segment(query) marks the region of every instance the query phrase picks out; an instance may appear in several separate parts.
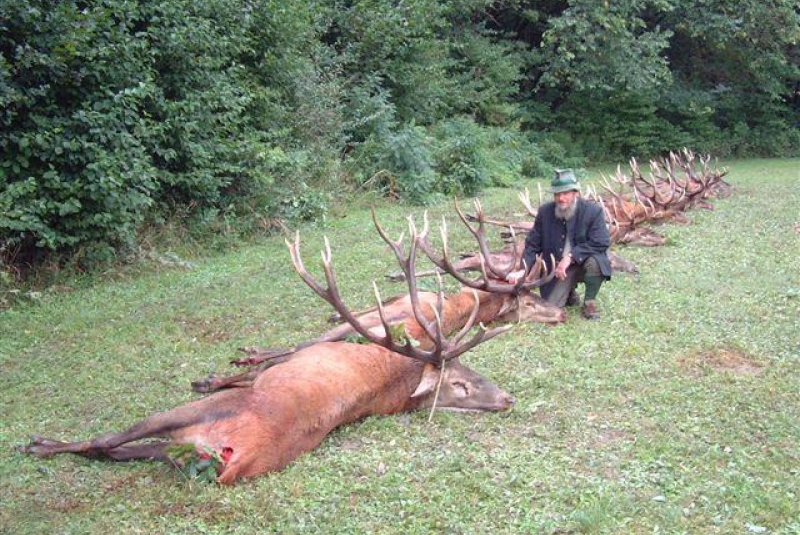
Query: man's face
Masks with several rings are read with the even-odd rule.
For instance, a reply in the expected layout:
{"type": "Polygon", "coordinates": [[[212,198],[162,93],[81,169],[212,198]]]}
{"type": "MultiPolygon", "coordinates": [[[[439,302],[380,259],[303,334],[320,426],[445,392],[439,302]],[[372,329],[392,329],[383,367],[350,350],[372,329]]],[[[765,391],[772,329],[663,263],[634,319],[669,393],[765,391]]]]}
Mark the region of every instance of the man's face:
{"type": "Polygon", "coordinates": [[[576,197],[578,196],[579,192],[574,190],[564,192],[556,193],[554,195],[554,200],[558,208],[562,210],[565,210],[571,207],[575,202],[576,197]]]}

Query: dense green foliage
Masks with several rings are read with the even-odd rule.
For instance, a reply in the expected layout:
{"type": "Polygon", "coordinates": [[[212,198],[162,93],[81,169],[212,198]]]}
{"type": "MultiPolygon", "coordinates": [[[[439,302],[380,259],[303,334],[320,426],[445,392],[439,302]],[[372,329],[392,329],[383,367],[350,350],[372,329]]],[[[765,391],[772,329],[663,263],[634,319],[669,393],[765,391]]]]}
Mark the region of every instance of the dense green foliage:
{"type": "Polygon", "coordinates": [[[354,191],[375,190],[420,204],[442,195],[472,195],[484,188],[549,173],[553,166],[649,157],[684,146],[718,155],[792,155],[800,151],[800,14],[791,0],[731,2],[723,0],[524,1],[439,0],[247,0],[96,1],[0,0],[0,259],[24,263],[43,251],[67,252],[75,258],[106,258],[115,251],[136,249],[142,225],[177,217],[200,229],[224,220],[245,227],[283,219],[320,220],[336,199],[354,191]]]}

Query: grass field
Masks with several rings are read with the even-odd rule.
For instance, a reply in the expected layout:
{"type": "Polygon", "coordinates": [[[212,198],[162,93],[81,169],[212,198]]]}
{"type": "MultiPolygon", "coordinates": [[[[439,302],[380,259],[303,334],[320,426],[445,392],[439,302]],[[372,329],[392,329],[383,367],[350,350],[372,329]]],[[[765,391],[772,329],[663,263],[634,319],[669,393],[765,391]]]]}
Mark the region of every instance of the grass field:
{"type": "MultiPolygon", "coordinates": [[[[499,414],[436,413],[430,423],[427,413],[369,419],[337,430],[321,446],[285,469],[229,488],[189,481],[167,465],[148,462],[114,464],[65,455],[39,461],[13,450],[34,434],[72,440],[123,428],[147,415],[195,399],[188,383],[213,371],[226,373],[239,345],[287,346],[326,330],[329,309],[293,274],[281,236],[215,256],[191,259],[195,268],[157,264],[45,289],[35,304],[21,304],[0,314],[0,534],[380,533],[547,534],[581,533],[800,534],[800,213],[800,159],[729,161],[733,197],[716,202],[716,211],[692,211],[692,224],[660,227],[671,243],[658,249],[630,248],[618,250],[640,266],[641,275],[617,275],[600,293],[601,321],[586,322],[574,311],[562,326],[524,325],[473,350],[462,359],[518,398],[513,412],[499,414]]],[[[315,268],[324,234],[331,239],[342,290],[354,307],[371,304],[369,281],[397,268],[372,228],[366,206],[330,217],[324,225],[301,229],[307,266],[315,268]]],[[[521,211],[514,190],[491,190],[481,198],[489,213],[507,216],[521,211]]],[[[385,204],[378,208],[379,219],[396,235],[402,230],[409,207],[385,204]]],[[[449,204],[429,208],[434,220],[447,215],[457,248],[470,248],[449,204]]],[[[381,281],[387,296],[402,289],[381,281]]]]}

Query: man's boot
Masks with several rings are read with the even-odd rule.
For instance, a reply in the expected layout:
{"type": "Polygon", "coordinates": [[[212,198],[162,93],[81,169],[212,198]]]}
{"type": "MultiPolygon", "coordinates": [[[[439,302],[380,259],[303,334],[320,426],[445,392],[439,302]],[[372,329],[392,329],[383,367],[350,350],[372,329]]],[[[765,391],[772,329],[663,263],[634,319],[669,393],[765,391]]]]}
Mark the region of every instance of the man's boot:
{"type": "Polygon", "coordinates": [[[585,319],[590,320],[595,320],[600,318],[600,314],[597,309],[596,302],[593,300],[589,301],[586,301],[584,305],[581,310],[581,314],[585,319]]]}

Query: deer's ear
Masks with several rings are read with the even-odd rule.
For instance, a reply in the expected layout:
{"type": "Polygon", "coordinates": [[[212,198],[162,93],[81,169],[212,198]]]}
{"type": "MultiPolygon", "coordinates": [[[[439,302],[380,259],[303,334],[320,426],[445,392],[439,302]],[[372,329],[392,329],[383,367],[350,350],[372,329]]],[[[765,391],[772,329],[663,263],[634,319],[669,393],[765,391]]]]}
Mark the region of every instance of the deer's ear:
{"type": "Polygon", "coordinates": [[[426,363],[423,370],[419,385],[415,391],[411,396],[411,398],[419,397],[433,392],[439,379],[440,370],[430,363],[426,363]]]}
{"type": "Polygon", "coordinates": [[[496,316],[498,318],[502,318],[508,314],[518,310],[520,305],[520,298],[514,299],[505,299],[501,307],[496,316]]]}

